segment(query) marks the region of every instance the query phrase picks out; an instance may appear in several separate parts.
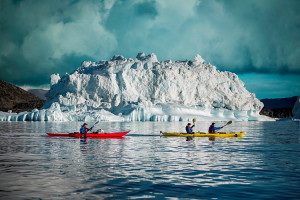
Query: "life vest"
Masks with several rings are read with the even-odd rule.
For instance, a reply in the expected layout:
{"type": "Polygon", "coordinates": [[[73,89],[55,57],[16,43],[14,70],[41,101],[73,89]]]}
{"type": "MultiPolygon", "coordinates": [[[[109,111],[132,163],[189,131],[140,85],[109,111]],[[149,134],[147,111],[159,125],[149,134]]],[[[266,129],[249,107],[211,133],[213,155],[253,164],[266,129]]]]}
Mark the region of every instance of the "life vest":
{"type": "Polygon", "coordinates": [[[215,133],[215,130],[212,130],[212,126],[210,126],[208,130],[209,133],[215,133]]]}
{"type": "Polygon", "coordinates": [[[188,128],[190,127],[186,126],[186,133],[190,132],[188,130],[188,128]]]}
{"type": "Polygon", "coordinates": [[[82,126],[80,130],[80,132],[81,134],[86,133],[88,133],[89,129],[82,126]]]}
{"type": "Polygon", "coordinates": [[[190,129],[191,134],[193,132],[192,128],[191,128],[187,126],[186,127],[186,131],[188,134],[190,129]]]}

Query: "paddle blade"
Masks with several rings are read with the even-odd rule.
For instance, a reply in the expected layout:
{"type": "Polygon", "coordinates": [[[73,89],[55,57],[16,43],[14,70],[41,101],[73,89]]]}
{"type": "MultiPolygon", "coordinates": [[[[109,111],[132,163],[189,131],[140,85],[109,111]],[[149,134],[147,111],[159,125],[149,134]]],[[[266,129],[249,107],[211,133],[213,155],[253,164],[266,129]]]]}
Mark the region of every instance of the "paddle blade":
{"type": "Polygon", "coordinates": [[[196,121],[196,118],[193,118],[193,123],[197,122],[196,121]]]}
{"type": "Polygon", "coordinates": [[[232,122],[233,121],[229,121],[229,123],[228,121],[226,125],[230,125],[232,122]]]}

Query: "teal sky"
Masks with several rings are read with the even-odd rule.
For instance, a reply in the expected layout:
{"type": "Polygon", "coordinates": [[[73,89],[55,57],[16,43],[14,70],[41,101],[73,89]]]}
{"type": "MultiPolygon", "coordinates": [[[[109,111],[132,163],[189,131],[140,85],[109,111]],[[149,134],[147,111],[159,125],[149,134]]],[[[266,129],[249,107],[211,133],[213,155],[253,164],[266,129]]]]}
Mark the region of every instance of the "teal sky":
{"type": "Polygon", "coordinates": [[[300,79],[299,81],[300,76],[296,74],[270,74],[252,73],[248,73],[246,74],[241,74],[240,73],[239,78],[245,82],[245,86],[247,90],[251,92],[256,94],[256,97],[260,99],[267,98],[278,98],[295,96],[299,96],[300,94],[300,79]]]}
{"type": "Polygon", "coordinates": [[[120,54],[126,57],[135,57],[138,52],[155,53],[159,60],[179,60],[192,59],[198,53],[207,61],[217,66],[218,70],[227,70],[237,73],[244,82],[246,87],[250,92],[254,92],[258,98],[273,98],[300,95],[300,11],[300,0],[253,0],[249,1],[231,0],[111,0],[42,0],[2,0],[0,4],[0,79],[20,86],[24,85],[38,87],[48,85],[50,74],[71,72],[85,60],[97,61],[104,59],[109,59],[115,54],[120,54]]]}

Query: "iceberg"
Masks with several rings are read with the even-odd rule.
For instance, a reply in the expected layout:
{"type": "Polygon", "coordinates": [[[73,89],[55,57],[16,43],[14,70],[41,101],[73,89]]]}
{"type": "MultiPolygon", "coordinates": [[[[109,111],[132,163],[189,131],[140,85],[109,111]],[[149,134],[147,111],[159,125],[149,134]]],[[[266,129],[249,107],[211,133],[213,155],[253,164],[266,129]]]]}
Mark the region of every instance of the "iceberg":
{"type": "Polygon", "coordinates": [[[294,118],[296,118],[300,119],[300,96],[298,96],[293,108],[292,113],[294,118]]]}
{"type": "Polygon", "coordinates": [[[174,61],[168,60],[160,62],[155,54],[148,54],[140,53],[134,58],[126,58],[121,55],[115,55],[108,61],[102,60],[98,62],[85,61],[76,69],[72,73],[63,75],[55,74],[51,75],[51,88],[46,95],[47,101],[42,109],[24,113],[0,114],[0,121],[22,121],[26,120],[39,121],[92,121],[96,120],[111,121],[191,121],[194,117],[199,121],[217,121],[234,120],[238,121],[259,120],[273,120],[258,113],[263,107],[263,103],[258,100],[255,95],[246,90],[243,83],[236,74],[228,71],[220,71],[197,54],[193,61],[174,61]]]}

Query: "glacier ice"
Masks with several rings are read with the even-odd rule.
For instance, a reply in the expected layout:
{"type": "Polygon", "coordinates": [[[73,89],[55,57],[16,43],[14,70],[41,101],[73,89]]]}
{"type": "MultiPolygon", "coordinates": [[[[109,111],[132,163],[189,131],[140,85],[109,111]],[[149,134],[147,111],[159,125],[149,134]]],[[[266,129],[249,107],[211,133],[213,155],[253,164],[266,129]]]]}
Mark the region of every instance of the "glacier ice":
{"type": "Polygon", "coordinates": [[[293,108],[292,113],[294,118],[300,118],[300,96],[298,96],[293,108]]]}
{"type": "Polygon", "coordinates": [[[194,118],[200,121],[211,120],[217,121],[228,120],[271,120],[269,118],[258,114],[264,105],[253,94],[246,90],[243,83],[236,74],[226,71],[218,71],[215,66],[205,62],[203,58],[197,54],[193,61],[159,61],[154,53],[147,55],[140,53],[134,58],[126,58],[120,55],[115,55],[108,61],[102,60],[98,62],[84,61],[82,65],[69,74],[62,75],[56,74],[51,75],[51,88],[47,94],[47,101],[42,109],[24,113],[14,114],[0,114],[0,121],[17,121],[21,120],[48,121],[88,121],[97,120],[120,121],[128,120],[135,121],[189,121],[194,118]]]}

